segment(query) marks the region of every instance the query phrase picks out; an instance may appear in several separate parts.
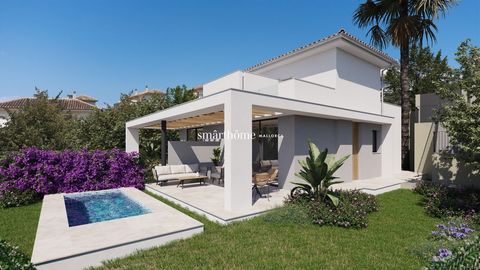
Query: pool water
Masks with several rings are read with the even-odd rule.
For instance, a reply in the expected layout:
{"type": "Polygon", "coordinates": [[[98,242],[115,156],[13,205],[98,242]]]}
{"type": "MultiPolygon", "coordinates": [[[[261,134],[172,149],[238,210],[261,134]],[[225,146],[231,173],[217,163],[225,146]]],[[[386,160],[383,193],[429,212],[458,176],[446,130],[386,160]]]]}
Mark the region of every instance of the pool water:
{"type": "Polygon", "coordinates": [[[121,190],[111,190],[107,191],[86,192],[78,194],[64,195],[64,199],[69,225],[70,227],[74,226],[105,221],[141,215],[149,213],[151,212],[149,210],[127,196],[121,190]]]}

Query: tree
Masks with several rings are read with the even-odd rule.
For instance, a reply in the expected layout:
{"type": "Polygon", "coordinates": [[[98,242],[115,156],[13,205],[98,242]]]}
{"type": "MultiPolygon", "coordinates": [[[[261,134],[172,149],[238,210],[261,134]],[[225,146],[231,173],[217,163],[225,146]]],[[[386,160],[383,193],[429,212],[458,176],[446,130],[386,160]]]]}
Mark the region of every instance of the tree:
{"type": "Polygon", "coordinates": [[[5,127],[0,128],[0,148],[2,152],[16,151],[25,147],[37,147],[43,149],[63,149],[69,145],[69,137],[68,133],[72,126],[71,114],[65,113],[58,101],[58,96],[53,99],[49,99],[48,95],[48,91],[36,90],[35,98],[29,100],[26,106],[20,111],[9,111],[10,118],[5,127]]]}
{"type": "MultiPolygon", "coordinates": [[[[196,98],[192,90],[183,85],[172,88],[168,88],[166,94],[153,94],[150,98],[135,102],[131,101],[128,94],[122,94],[120,100],[117,104],[98,111],[86,118],[77,122],[73,132],[72,147],[78,149],[85,148],[93,150],[100,149],[125,148],[125,123],[136,118],[191,100],[196,98]]],[[[140,161],[148,169],[151,164],[158,164],[161,158],[161,131],[158,129],[140,129],[140,161]]],[[[174,131],[167,131],[167,140],[178,140],[178,133],[174,131]]]]}
{"type": "Polygon", "coordinates": [[[195,94],[192,89],[189,89],[184,85],[180,86],[177,86],[173,88],[167,88],[166,93],[166,101],[168,106],[172,106],[174,105],[183,103],[192,100],[196,98],[195,94]]]}
{"type": "Polygon", "coordinates": [[[409,79],[409,57],[410,47],[417,44],[422,46],[423,41],[431,42],[435,41],[435,32],[437,28],[433,21],[446,13],[451,6],[456,3],[456,0],[399,0],[395,1],[389,0],[368,0],[359,6],[354,14],[354,21],[359,27],[364,28],[370,27],[368,33],[371,38],[371,43],[379,48],[383,48],[390,44],[400,49],[400,76],[401,96],[402,118],[402,167],[406,170],[409,166],[409,130],[411,106],[410,102],[409,79]]]}
{"type": "Polygon", "coordinates": [[[440,88],[437,92],[445,102],[443,106],[437,112],[438,119],[445,128],[448,134],[452,148],[451,152],[457,160],[473,165],[480,170],[480,68],[480,47],[473,46],[468,38],[467,40],[461,43],[456,52],[456,60],[460,66],[454,73],[454,80],[450,88],[440,88]]]}
{"type": "MultiPolygon", "coordinates": [[[[452,75],[452,69],[448,66],[447,57],[443,57],[440,50],[435,54],[431,51],[429,47],[421,48],[417,46],[412,46],[409,56],[409,60],[410,66],[408,71],[409,81],[409,87],[411,94],[410,98],[411,106],[414,106],[415,100],[414,98],[416,94],[434,93],[438,88],[445,88],[448,84],[452,75]]],[[[401,101],[400,70],[396,67],[392,67],[388,69],[384,79],[385,85],[384,100],[387,102],[400,105],[401,101]]]]}

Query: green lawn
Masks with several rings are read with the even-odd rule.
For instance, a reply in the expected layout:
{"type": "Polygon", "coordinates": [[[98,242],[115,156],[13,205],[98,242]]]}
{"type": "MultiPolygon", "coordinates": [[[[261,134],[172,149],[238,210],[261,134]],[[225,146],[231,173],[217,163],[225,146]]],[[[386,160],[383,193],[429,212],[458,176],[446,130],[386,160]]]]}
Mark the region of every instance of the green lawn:
{"type": "Polygon", "coordinates": [[[0,238],[6,240],[15,245],[19,246],[21,250],[29,256],[32,254],[36,231],[41,208],[41,202],[39,202],[31,205],[13,208],[4,209],[0,208],[0,238]]]}
{"type": "MultiPolygon", "coordinates": [[[[418,269],[423,266],[423,262],[411,254],[413,249],[424,242],[438,221],[425,215],[422,207],[418,205],[420,197],[408,190],[399,190],[378,196],[380,203],[380,210],[369,217],[369,227],[365,229],[345,229],[333,227],[321,227],[313,225],[280,225],[266,222],[260,217],[248,221],[235,223],[227,226],[220,226],[181,208],[173,206],[205,223],[205,232],[190,239],[174,242],[165,246],[140,252],[128,257],[108,262],[101,269],[272,269],[418,269]]],[[[0,236],[21,247],[27,254],[31,254],[41,203],[30,206],[8,209],[0,209],[0,236]]]]}
{"type": "Polygon", "coordinates": [[[399,190],[378,196],[380,203],[380,211],[371,215],[368,228],[359,230],[330,227],[321,227],[313,225],[279,225],[265,222],[261,217],[227,226],[219,226],[187,211],[181,210],[205,223],[205,232],[191,239],[175,242],[163,247],[147,250],[125,258],[108,262],[102,269],[273,269],[420,269],[424,263],[411,254],[414,246],[426,240],[438,220],[427,217],[418,202],[420,197],[407,190],[399,190]]]}

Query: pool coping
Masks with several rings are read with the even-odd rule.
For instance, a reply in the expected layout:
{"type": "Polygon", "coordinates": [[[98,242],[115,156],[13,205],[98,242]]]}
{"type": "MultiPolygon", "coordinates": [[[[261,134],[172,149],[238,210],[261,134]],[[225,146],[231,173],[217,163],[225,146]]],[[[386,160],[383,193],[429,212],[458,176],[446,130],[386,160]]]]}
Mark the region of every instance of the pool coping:
{"type": "Polygon", "coordinates": [[[203,232],[203,224],[137,189],[133,188],[120,188],[122,192],[130,198],[149,209],[151,213],[94,223],[69,227],[65,206],[62,194],[48,195],[44,198],[33,251],[32,262],[40,269],[82,269],[86,267],[100,265],[102,261],[130,254],[136,250],[158,246],[174,240],[187,238],[199,233],[203,232]]]}

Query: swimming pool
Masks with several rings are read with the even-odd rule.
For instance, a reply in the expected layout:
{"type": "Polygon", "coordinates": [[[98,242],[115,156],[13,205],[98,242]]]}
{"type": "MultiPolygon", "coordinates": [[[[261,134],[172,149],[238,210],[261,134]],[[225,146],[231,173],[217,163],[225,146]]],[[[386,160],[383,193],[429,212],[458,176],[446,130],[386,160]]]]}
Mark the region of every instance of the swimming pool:
{"type": "Polygon", "coordinates": [[[64,199],[67,215],[69,227],[105,221],[141,215],[150,213],[150,210],[130,198],[121,191],[119,190],[109,190],[107,191],[102,191],[86,192],[78,194],[64,195],[64,199]]]}

